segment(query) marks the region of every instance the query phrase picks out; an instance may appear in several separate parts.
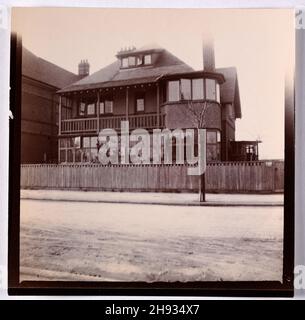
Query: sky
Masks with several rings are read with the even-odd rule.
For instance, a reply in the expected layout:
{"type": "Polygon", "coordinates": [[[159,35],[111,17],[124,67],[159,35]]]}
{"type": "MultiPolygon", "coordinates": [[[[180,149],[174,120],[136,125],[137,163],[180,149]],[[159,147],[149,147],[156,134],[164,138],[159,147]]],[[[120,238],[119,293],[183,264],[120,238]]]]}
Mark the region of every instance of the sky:
{"type": "Polygon", "coordinates": [[[286,72],[294,69],[294,11],[289,9],[115,9],[93,8],[13,8],[12,13],[12,30],[21,34],[24,46],[35,54],[68,70],[77,73],[78,62],[83,59],[89,59],[90,74],[113,62],[116,54],[121,48],[132,46],[140,47],[154,43],[165,48],[196,70],[203,69],[202,54],[202,41],[204,34],[210,34],[214,39],[216,67],[228,67],[233,66],[237,67],[242,114],[242,119],[236,120],[236,140],[263,140],[259,147],[260,159],[284,159],[284,80],[286,72]]]}

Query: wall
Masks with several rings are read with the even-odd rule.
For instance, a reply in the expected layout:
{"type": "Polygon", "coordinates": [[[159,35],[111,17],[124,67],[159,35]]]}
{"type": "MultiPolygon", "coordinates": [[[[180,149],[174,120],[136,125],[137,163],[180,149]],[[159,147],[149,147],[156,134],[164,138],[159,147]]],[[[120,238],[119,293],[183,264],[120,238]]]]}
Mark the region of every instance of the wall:
{"type": "MultiPolygon", "coordinates": [[[[169,103],[162,106],[162,112],[166,115],[165,122],[165,127],[170,129],[181,128],[192,128],[197,127],[198,123],[195,115],[191,113],[187,104],[187,103],[180,102],[178,103],[169,103]]],[[[217,129],[221,130],[221,107],[218,103],[210,102],[206,112],[206,128],[210,128],[217,129]]],[[[203,107],[201,102],[192,102],[192,108],[199,110],[203,107]]]]}
{"type": "Polygon", "coordinates": [[[53,162],[57,160],[57,145],[56,141],[57,137],[56,114],[56,100],[55,96],[56,88],[45,85],[42,83],[22,76],[22,97],[21,120],[21,163],[32,163],[53,162]]]}

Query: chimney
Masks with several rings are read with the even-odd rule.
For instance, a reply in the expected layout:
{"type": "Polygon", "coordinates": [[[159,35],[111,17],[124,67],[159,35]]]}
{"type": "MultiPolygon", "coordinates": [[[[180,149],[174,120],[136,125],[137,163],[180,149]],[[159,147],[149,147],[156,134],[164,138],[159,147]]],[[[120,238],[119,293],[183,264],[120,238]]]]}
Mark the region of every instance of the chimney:
{"type": "Polygon", "coordinates": [[[214,44],[213,40],[211,36],[204,36],[203,41],[203,70],[207,72],[214,72],[215,70],[215,59],[214,48],[214,44]]]}
{"type": "Polygon", "coordinates": [[[90,65],[88,62],[88,60],[81,60],[81,61],[78,65],[78,75],[84,77],[89,75],[90,65]]]}

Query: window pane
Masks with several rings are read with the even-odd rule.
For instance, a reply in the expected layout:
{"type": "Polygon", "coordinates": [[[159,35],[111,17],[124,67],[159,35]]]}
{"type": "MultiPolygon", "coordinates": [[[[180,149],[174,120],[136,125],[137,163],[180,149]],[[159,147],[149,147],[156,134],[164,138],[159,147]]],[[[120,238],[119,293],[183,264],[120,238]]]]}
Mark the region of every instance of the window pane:
{"type": "Polygon", "coordinates": [[[83,137],[83,147],[85,148],[89,148],[90,146],[90,137],[83,137]]]}
{"type": "Polygon", "coordinates": [[[81,156],[82,152],[81,149],[77,149],[76,151],[75,149],[75,162],[81,162],[81,156]]]}
{"type": "Polygon", "coordinates": [[[113,101],[107,100],[105,102],[105,113],[113,113],[113,101]]]}
{"type": "Polygon", "coordinates": [[[85,111],[86,105],[84,102],[80,102],[80,106],[79,113],[81,115],[85,115],[85,111]]]}
{"type": "Polygon", "coordinates": [[[73,146],[76,148],[80,148],[80,137],[76,137],[72,139],[75,140],[73,142],[73,146]]]}
{"type": "Polygon", "coordinates": [[[60,147],[66,147],[66,139],[60,139],[60,147]]]}
{"type": "Polygon", "coordinates": [[[136,58],[134,57],[130,57],[128,58],[129,66],[135,66],[136,62],[136,58]]]}
{"type": "Polygon", "coordinates": [[[206,99],[211,100],[216,100],[216,81],[212,79],[206,79],[206,99]]]}
{"type": "Polygon", "coordinates": [[[66,141],[66,147],[71,148],[69,147],[73,147],[73,139],[71,138],[67,138],[66,141]]]}
{"type": "Polygon", "coordinates": [[[87,107],[87,114],[90,115],[94,115],[95,113],[95,105],[93,102],[92,104],[88,104],[87,107]]]}
{"type": "Polygon", "coordinates": [[[216,87],[216,101],[220,103],[220,86],[217,82],[216,87]]]}
{"type": "Polygon", "coordinates": [[[128,58],[123,58],[122,61],[122,67],[124,68],[128,67],[128,58]]]}
{"type": "Polygon", "coordinates": [[[217,142],[221,142],[221,135],[219,131],[217,131],[217,142]]]}
{"type": "Polygon", "coordinates": [[[144,64],[151,64],[151,55],[145,55],[144,58],[144,64]]]}
{"type": "Polygon", "coordinates": [[[142,57],[138,57],[137,60],[137,65],[141,65],[143,62],[143,58],[142,57]]]}
{"type": "Polygon", "coordinates": [[[211,145],[207,145],[207,161],[219,161],[220,159],[220,145],[218,144],[213,144],[211,145]]]}
{"type": "Polygon", "coordinates": [[[139,111],[144,111],[144,98],[138,98],[136,101],[136,109],[139,113],[139,111]]]}
{"type": "Polygon", "coordinates": [[[190,100],[191,98],[191,80],[189,79],[181,79],[181,100],[190,100]]]}
{"type": "Polygon", "coordinates": [[[73,162],[73,150],[71,149],[67,149],[67,162],[73,162]]]}
{"type": "Polygon", "coordinates": [[[65,149],[61,149],[60,152],[60,162],[66,162],[66,150],[65,149]]]}
{"type": "Polygon", "coordinates": [[[207,143],[216,143],[217,141],[216,131],[207,131],[207,143]]]}
{"type": "Polygon", "coordinates": [[[105,113],[105,109],[104,102],[100,102],[100,114],[104,114],[105,113]]]}
{"type": "Polygon", "coordinates": [[[179,81],[169,81],[168,84],[168,101],[178,101],[180,100],[179,87],[179,81]]]}
{"type": "Polygon", "coordinates": [[[96,149],[97,148],[96,143],[97,145],[97,137],[91,137],[91,148],[96,149]]]}
{"type": "Polygon", "coordinates": [[[193,79],[192,82],[192,99],[195,100],[200,100],[204,99],[204,88],[203,79],[193,79]]]}

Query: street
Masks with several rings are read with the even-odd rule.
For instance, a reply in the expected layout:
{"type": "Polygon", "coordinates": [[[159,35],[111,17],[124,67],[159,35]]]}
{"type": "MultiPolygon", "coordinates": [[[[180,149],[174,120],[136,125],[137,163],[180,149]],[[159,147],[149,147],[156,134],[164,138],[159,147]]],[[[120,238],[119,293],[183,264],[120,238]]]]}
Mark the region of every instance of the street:
{"type": "Polygon", "coordinates": [[[112,281],[208,281],[281,280],[282,273],[283,207],[278,206],[272,207],[194,207],[136,204],[124,204],[91,202],[31,200],[22,199],[21,204],[21,261],[21,280],[69,280],[112,281]]]}

